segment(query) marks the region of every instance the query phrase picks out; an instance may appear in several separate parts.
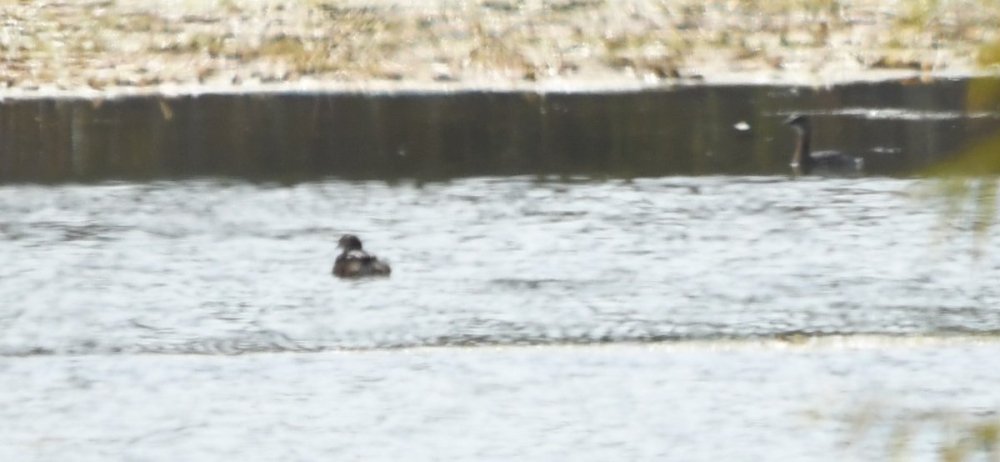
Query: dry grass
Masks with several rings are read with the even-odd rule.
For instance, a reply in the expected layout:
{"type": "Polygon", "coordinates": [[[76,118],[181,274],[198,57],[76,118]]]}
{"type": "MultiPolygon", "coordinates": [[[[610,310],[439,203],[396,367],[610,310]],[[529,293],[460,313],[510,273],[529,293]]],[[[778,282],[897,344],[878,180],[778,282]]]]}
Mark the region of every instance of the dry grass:
{"type": "Polygon", "coordinates": [[[781,81],[791,75],[822,78],[882,69],[903,69],[924,72],[972,70],[981,45],[997,39],[1000,5],[992,0],[777,0],[735,0],[712,2],[697,0],[441,0],[311,0],[296,2],[269,0],[124,0],[42,1],[0,0],[0,88],[154,86],[166,83],[216,82],[230,85],[304,79],[343,82],[380,80],[496,82],[553,80],[582,81],[654,81],[679,78],[760,77],[781,81]]]}
{"type": "Polygon", "coordinates": [[[900,461],[914,460],[915,454],[920,452],[919,445],[930,442],[937,449],[936,460],[944,462],[962,462],[976,460],[1000,460],[1000,423],[995,415],[981,415],[943,410],[929,410],[921,411],[889,408],[872,402],[854,415],[848,417],[852,431],[846,446],[873,444],[885,448],[885,460],[900,461]]]}

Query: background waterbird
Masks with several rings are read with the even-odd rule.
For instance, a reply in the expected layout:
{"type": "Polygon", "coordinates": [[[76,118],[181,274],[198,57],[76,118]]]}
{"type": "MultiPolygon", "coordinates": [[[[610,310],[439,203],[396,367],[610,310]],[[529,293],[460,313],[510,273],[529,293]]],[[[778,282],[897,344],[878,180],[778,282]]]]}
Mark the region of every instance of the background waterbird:
{"type": "Polygon", "coordinates": [[[809,118],[803,115],[792,115],[783,122],[792,127],[799,135],[790,165],[796,173],[806,175],[815,173],[820,174],[842,175],[847,174],[856,174],[862,171],[864,162],[862,158],[858,157],[836,150],[811,151],[811,124],[809,118]]]}

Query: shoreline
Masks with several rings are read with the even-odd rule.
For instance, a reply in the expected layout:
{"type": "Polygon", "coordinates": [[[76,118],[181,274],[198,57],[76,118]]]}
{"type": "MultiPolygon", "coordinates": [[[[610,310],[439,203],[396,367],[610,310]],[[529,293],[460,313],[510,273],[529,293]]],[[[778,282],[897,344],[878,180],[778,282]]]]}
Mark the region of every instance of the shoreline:
{"type": "Polygon", "coordinates": [[[90,100],[95,101],[134,98],[183,98],[205,96],[256,96],[305,95],[368,95],[377,96],[400,95],[419,95],[438,96],[450,94],[493,93],[592,95],[666,91],[696,87],[720,88],[725,87],[757,87],[827,89],[846,86],[900,82],[905,85],[929,84],[938,81],[966,81],[980,79],[1000,78],[1000,72],[970,71],[929,74],[909,71],[866,71],[836,80],[818,81],[805,77],[800,79],[751,74],[731,74],[702,79],[678,79],[653,82],[640,82],[625,80],[557,80],[537,82],[516,82],[475,81],[457,82],[384,81],[379,80],[352,82],[302,80],[298,81],[263,83],[255,85],[215,85],[199,83],[150,87],[111,87],[99,90],[90,88],[76,89],[43,88],[37,89],[0,89],[0,105],[7,101],[58,100],[90,100]]]}

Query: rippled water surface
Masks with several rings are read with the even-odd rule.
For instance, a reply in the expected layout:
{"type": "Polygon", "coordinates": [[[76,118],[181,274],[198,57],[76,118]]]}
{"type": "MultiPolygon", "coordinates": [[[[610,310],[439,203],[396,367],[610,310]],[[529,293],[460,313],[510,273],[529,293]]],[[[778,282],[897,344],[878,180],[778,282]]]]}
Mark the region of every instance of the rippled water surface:
{"type": "Polygon", "coordinates": [[[981,367],[1000,353],[1000,253],[993,239],[973,240],[970,215],[948,216],[923,181],[884,178],[791,180],[780,177],[685,177],[635,180],[544,180],[522,177],[466,179],[426,184],[331,181],[284,185],[213,180],[56,186],[0,185],[0,368],[3,372],[0,453],[10,460],[130,457],[176,460],[345,458],[352,460],[448,459],[735,460],[835,460],[879,454],[882,446],[847,445],[851,430],[840,420],[805,416],[849,411],[870,399],[902,402],[903,408],[945,407],[982,414],[1000,407],[999,370],[981,367]],[[360,235],[368,249],[393,263],[394,275],[387,279],[342,282],[329,276],[337,237],[346,231],[360,235]]]}

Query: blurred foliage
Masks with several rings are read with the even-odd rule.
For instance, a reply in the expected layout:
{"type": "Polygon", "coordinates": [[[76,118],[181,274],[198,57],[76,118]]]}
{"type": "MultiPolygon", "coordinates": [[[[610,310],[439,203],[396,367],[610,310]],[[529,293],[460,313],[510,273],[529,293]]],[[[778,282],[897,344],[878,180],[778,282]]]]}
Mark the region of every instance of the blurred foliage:
{"type": "Polygon", "coordinates": [[[975,460],[985,460],[1000,461],[1000,421],[994,416],[980,416],[940,410],[919,411],[905,410],[894,410],[875,403],[861,407],[858,413],[848,418],[853,432],[850,438],[850,445],[861,443],[866,435],[876,437],[876,441],[885,441],[886,460],[899,461],[913,460],[916,453],[922,453],[927,442],[932,442],[937,449],[937,460],[944,462],[959,462],[975,460]]]}
{"type": "MultiPolygon", "coordinates": [[[[940,188],[949,202],[946,219],[953,220],[963,217],[971,217],[971,227],[979,243],[983,243],[997,215],[998,174],[1000,174],[1000,132],[996,132],[974,141],[954,157],[931,168],[929,174],[941,178],[940,188]]],[[[967,92],[966,109],[968,113],[986,112],[993,113],[1000,111],[1000,78],[971,79],[967,92]]],[[[979,64],[986,68],[994,68],[1000,65],[1000,41],[983,45],[978,58],[979,64]]]]}

